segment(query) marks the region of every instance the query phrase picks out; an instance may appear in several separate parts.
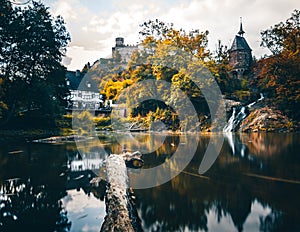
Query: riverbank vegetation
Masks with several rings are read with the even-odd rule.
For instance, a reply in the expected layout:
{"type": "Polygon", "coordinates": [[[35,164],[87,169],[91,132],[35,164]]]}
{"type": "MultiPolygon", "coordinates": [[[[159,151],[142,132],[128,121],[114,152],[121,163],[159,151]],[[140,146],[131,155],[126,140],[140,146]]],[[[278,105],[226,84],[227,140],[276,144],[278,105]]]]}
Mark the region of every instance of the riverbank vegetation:
{"type": "MultiPolygon", "coordinates": [[[[133,54],[126,68],[121,69],[119,61],[115,61],[115,74],[110,73],[99,80],[102,91],[109,99],[118,100],[124,92],[124,88],[146,80],[165,81],[177,87],[188,96],[196,110],[200,121],[201,129],[210,127],[210,115],[206,100],[198,87],[190,79],[211,74],[219,86],[224,97],[238,101],[242,104],[246,104],[257,99],[260,92],[265,94],[264,106],[278,110],[288,117],[287,124],[279,122],[281,128],[298,128],[300,119],[299,110],[300,104],[300,24],[299,20],[300,10],[295,10],[285,22],[281,22],[261,32],[262,40],[261,45],[269,49],[273,55],[259,59],[253,58],[252,65],[249,72],[239,79],[230,74],[232,68],[229,63],[229,49],[219,41],[216,51],[209,51],[207,46],[208,40],[208,31],[201,32],[197,30],[187,31],[183,29],[175,29],[172,24],[167,24],[157,20],[150,20],[141,25],[140,35],[142,39],[141,43],[144,48],[144,52],[137,52],[133,54]]],[[[127,97],[126,102],[131,109],[130,115],[131,119],[135,117],[143,118],[146,123],[150,120],[149,126],[152,122],[161,121],[171,130],[180,130],[177,113],[169,105],[176,105],[180,107],[184,104],[182,100],[182,95],[173,93],[173,88],[171,92],[166,91],[166,97],[163,92],[161,101],[151,99],[134,106],[135,100],[131,97],[127,97]]],[[[138,96],[138,98],[152,98],[158,93],[149,93],[150,86],[146,85],[136,89],[130,88],[130,96],[138,96]]],[[[203,84],[210,88],[209,77],[203,84]]],[[[276,124],[269,125],[276,128],[276,124]]],[[[157,85],[154,89],[160,89],[157,85]]]]}
{"type": "Polygon", "coordinates": [[[0,0],[0,90],[0,127],[3,129],[17,129],[20,127],[37,128],[35,127],[50,128],[55,127],[55,120],[63,115],[66,104],[66,98],[68,91],[65,81],[66,68],[61,63],[62,59],[65,54],[70,37],[66,29],[63,18],[59,16],[55,18],[51,16],[48,7],[37,1],[33,1],[23,6],[18,6],[7,0],[0,0]]]}
{"type": "MultiPolygon", "coordinates": [[[[165,125],[162,129],[175,131],[192,130],[196,125],[202,130],[208,130],[212,121],[207,100],[202,93],[201,88],[211,89],[212,83],[216,81],[224,98],[231,99],[246,104],[258,98],[260,91],[265,95],[264,106],[273,108],[281,112],[290,119],[286,121],[295,128],[299,127],[300,116],[299,112],[300,102],[300,10],[294,10],[290,18],[271,27],[261,32],[262,40],[261,45],[268,48],[272,52],[270,56],[259,59],[253,58],[251,69],[241,78],[236,78],[231,74],[232,68],[229,63],[229,49],[219,40],[215,51],[208,50],[208,31],[176,29],[173,24],[169,24],[158,20],[150,20],[142,24],[140,34],[142,49],[133,53],[128,63],[123,63],[118,53],[98,71],[98,76],[92,78],[98,82],[101,93],[105,95],[108,100],[118,100],[122,99],[128,110],[123,120],[125,124],[142,124],[143,128],[151,128],[161,121],[165,125]],[[180,121],[177,109],[182,109],[186,104],[183,95],[188,97],[196,113],[198,125],[191,124],[192,119],[188,118],[180,121]],[[197,85],[191,80],[200,80],[197,85]],[[166,88],[165,83],[169,83],[171,88],[166,88]],[[136,85],[145,82],[149,83],[145,85],[136,85]],[[135,99],[147,99],[140,102],[135,99]]],[[[70,39],[63,20],[60,16],[55,18],[49,13],[49,9],[41,3],[33,1],[28,5],[21,7],[17,7],[7,0],[0,0],[1,11],[0,16],[0,43],[1,47],[0,54],[0,128],[6,130],[30,130],[40,129],[58,131],[63,134],[70,134],[76,131],[87,135],[92,128],[88,125],[73,129],[72,121],[90,121],[93,128],[109,130],[113,128],[109,117],[95,117],[87,112],[70,115],[65,113],[66,100],[69,93],[65,81],[66,69],[61,63],[70,39]]]]}

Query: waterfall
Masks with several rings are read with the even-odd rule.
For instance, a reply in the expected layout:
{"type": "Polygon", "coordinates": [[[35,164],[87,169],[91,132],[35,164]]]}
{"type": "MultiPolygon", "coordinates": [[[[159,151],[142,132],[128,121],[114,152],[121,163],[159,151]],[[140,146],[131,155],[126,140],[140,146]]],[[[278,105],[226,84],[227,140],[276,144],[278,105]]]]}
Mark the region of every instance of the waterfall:
{"type": "Polygon", "coordinates": [[[224,132],[228,132],[232,131],[233,127],[233,123],[235,118],[236,109],[234,106],[233,111],[231,117],[230,117],[228,122],[226,126],[225,126],[223,130],[224,132]]]}
{"type": "Polygon", "coordinates": [[[241,107],[239,112],[237,113],[236,114],[237,110],[236,107],[233,107],[233,111],[231,116],[228,121],[227,125],[223,128],[223,132],[231,132],[235,131],[235,130],[240,124],[245,117],[246,119],[247,114],[246,113],[246,109],[250,108],[257,103],[263,100],[264,98],[264,96],[261,92],[260,94],[260,98],[257,100],[245,106],[243,106],[241,107]]]}
{"type": "Polygon", "coordinates": [[[236,109],[234,106],[233,111],[233,112],[227,124],[223,129],[223,132],[231,132],[235,130],[240,123],[247,115],[245,112],[246,108],[244,105],[236,115],[236,109]]]}
{"type": "Polygon", "coordinates": [[[260,98],[258,100],[251,103],[246,106],[249,108],[250,108],[257,103],[263,100],[264,98],[264,96],[261,92],[260,94],[260,98]]]}

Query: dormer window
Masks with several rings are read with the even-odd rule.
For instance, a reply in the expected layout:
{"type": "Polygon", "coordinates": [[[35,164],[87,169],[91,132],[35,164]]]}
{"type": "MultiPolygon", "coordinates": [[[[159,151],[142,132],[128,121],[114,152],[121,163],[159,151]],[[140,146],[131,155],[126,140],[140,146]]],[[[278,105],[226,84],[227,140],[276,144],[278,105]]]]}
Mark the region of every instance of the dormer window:
{"type": "Polygon", "coordinates": [[[91,88],[91,84],[92,83],[88,82],[86,84],[88,88],[91,88]]]}
{"type": "Polygon", "coordinates": [[[70,86],[70,81],[68,79],[66,82],[67,87],[68,86],[70,86]]]}

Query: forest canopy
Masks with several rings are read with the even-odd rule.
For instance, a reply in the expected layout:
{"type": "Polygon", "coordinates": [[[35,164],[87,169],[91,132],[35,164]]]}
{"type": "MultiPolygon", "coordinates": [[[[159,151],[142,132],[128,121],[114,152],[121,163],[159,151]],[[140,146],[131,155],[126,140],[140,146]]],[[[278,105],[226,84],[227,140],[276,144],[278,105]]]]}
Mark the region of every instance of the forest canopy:
{"type": "Polygon", "coordinates": [[[59,16],[55,18],[51,16],[49,9],[40,2],[33,1],[23,6],[16,5],[7,0],[0,0],[0,73],[0,125],[5,126],[15,120],[22,118],[28,118],[28,123],[36,123],[34,118],[40,118],[44,125],[52,124],[53,120],[57,115],[62,114],[65,107],[68,90],[65,83],[65,76],[66,68],[61,64],[62,58],[65,54],[67,46],[70,40],[69,32],[67,32],[63,18],[59,16]]]}

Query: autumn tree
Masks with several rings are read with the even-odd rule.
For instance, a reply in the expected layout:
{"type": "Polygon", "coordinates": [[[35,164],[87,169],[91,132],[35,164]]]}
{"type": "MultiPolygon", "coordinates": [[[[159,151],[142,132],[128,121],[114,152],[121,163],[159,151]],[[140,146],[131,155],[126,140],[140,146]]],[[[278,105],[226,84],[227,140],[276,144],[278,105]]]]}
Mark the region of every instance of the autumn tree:
{"type": "Polygon", "coordinates": [[[233,79],[230,75],[230,68],[231,70],[229,63],[229,51],[226,45],[223,45],[221,40],[218,40],[218,41],[215,52],[214,53],[214,57],[213,57],[215,62],[214,65],[216,70],[215,75],[216,80],[223,94],[228,95],[229,95],[233,92],[235,84],[233,79]]]}
{"type": "MultiPolygon", "coordinates": [[[[161,118],[165,121],[166,125],[170,124],[174,125],[174,121],[177,120],[176,112],[170,108],[171,105],[180,109],[186,104],[183,95],[187,96],[193,104],[196,110],[200,114],[208,114],[208,108],[205,99],[198,86],[192,80],[192,76],[200,81],[206,75],[206,71],[213,73],[214,63],[210,52],[207,47],[208,41],[208,31],[192,30],[188,32],[182,29],[174,29],[173,24],[169,24],[156,20],[151,20],[142,24],[142,29],[140,33],[144,39],[142,42],[148,56],[144,62],[148,65],[147,69],[135,69],[143,72],[142,76],[164,81],[169,82],[172,86],[170,91],[164,89],[165,93],[163,95],[163,88],[159,85],[152,88],[155,93],[155,89],[161,93],[165,104],[161,102],[148,102],[139,106],[134,112],[141,111],[144,115],[148,108],[148,112],[153,112],[154,117],[159,117],[156,112],[161,112],[161,118]],[[179,88],[182,92],[175,90],[179,88]],[[203,67],[207,68],[205,72],[203,67]]],[[[141,76],[139,71],[133,76],[141,76]]],[[[203,79],[202,86],[207,84],[203,79]]]]}
{"type": "Polygon", "coordinates": [[[132,115],[137,116],[148,117],[152,120],[160,119],[167,125],[175,125],[177,120],[176,112],[170,107],[171,105],[178,109],[183,108],[186,104],[184,96],[190,99],[198,114],[209,115],[208,105],[200,88],[204,88],[209,89],[217,76],[221,80],[226,78],[226,70],[228,63],[228,58],[227,49],[222,47],[219,51],[219,63],[216,61],[207,47],[208,43],[208,31],[203,31],[197,30],[186,31],[182,29],[175,29],[172,24],[165,23],[158,20],[149,20],[141,25],[140,35],[142,40],[141,44],[143,48],[138,50],[132,54],[131,59],[124,70],[113,74],[109,73],[102,78],[107,83],[99,85],[104,87],[102,91],[111,99],[118,99],[125,88],[123,87],[132,85],[144,81],[149,81],[145,85],[138,88],[131,88],[127,98],[127,105],[132,109],[132,115]],[[137,96],[142,99],[155,99],[159,95],[161,101],[155,100],[148,100],[135,105],[133,96],[137,96]],[[164,88],[162,83],[169,83],[170,88],[164,88]],[[194,80],[198,80],[197,85],[194,80]],[[128,75],[131,82],[127,79],[128,75]],[[109,75],[110,81],[107,80],[109,75]],[[156,80],[152,82],[148,80],[156,80]],[[157,113],[160,112],[161,116],[157,113]]]}
{"type": "Polygon", "coordinates": [[[59,113],[64,109],[67,92],[65,81],[65,73],[66,69],[62,66],[61,62],[66,50],[66,46],[70,40],[70,36],[66,30],[64,21],[60,16],[53,18],[50,13],[48,8],[41,3],[33,1],[22,8],[13,6],[11,2],[6,0],[0,0],[1,13],[0,14],[0,73],[2,82],[2,92],[1,101],[6,104],[6,108],[2,108],[3,117],[1,121],[2,125],[7,124],[13,117],[17,117],[21,115],[26,115],[30,117],[34,115],[41,116],[46,120],[45,123],[59,113]]]}
{"type": "Polygon", "coordinates": [[[261,33],[262,37],[262,46],[267,47],[272,52],[271,56],[258,62],[258,66],[257,70],[259,78],[259,85],[261,89],[267,93],[270,97],[274,98],[273,104],[275,105],[292,117],[298,120],[300,119],[299,109],[300,105],[300,23],[299,19],[300,17],[300,10],[295,10],[290,17],[285,22],[281,22],[266,30],[261,33]]]}

